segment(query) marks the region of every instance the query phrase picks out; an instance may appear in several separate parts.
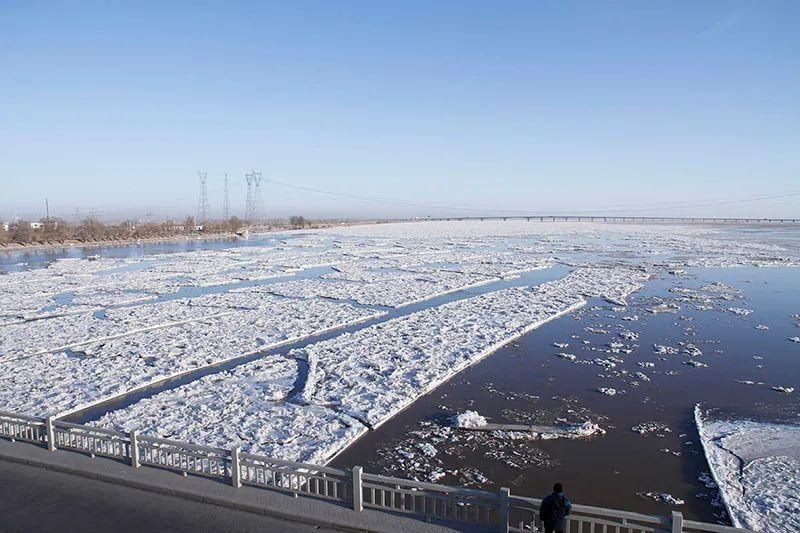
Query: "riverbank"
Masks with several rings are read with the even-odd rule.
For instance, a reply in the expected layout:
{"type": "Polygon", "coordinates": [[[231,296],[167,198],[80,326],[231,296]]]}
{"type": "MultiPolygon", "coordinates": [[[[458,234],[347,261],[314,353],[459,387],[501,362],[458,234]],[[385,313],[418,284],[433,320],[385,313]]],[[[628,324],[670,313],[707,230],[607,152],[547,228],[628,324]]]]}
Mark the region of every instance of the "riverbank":
{"type": "MultiPolygon", "coordinates": [[[[216,241],[243,238],[235,232],[225,232],[223,233],[181,235],[141,238],[119,239],[92,241],[67,240],[62,242],[32,243],[28,244],[14,243],[0,244],[0,253],[4,252],[8,253],[79,248],[96,248],[165,243],[197,241],[216,241]]],[[[336,227],[379,223],[379,221],[346,221],[344,222],[316,223],[314,225],[302,228],[280,227],[269,227],[256,231],[250,231],[251,236],[275,233],[281,233],[293,231],[308,231],[336,227]]]]}
{"type": "Polygon", "coordinates": [[[161,237],[122,239],[95,241],[86,242],[77,240],[69,240],[61,242],[37,243],[26,244],[14,243],[9,243],[0,245],[0,252],[9,252],[7,253],[58,249],[81,248],[95,248],[121,246],[127,246],[137,244],[144,244],[178,242],[189,241],[200,241],[223,240],[237,238],[238,234],[225,232],[225,233],[206,235],[201,234],[195,235],[181,235],[161,237]]]}

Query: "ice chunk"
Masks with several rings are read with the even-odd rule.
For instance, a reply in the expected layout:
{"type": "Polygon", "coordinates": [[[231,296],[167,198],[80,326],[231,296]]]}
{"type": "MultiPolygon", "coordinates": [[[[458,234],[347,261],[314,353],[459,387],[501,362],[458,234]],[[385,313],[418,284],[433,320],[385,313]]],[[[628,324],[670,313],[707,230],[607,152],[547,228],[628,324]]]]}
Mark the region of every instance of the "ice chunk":
{"type": "Polygon", "coordinates": [[[632,431],[636,432],[642,435],[647,435],[654,434],[660,437],[663,437],[665,433],[670,433],[671,429],[665,424],[660,422],[651,421],[649,422],[644,422],[631,427],[632,431]]]}
{"type": "Polygon", "coordinates": [[[652,492],[644,492],[639,494],[641,497],[649,498],[662,503],[674,506],[684,505],[685,501],[672,495],[668,493],[652,492]]]}
{"type": "Polygon", "coordinates": [[[455,421],[455,426],[461,428],[473,428],[487,425],[487,419],[475,411],[469,410],[456,416],[455,421]]]}

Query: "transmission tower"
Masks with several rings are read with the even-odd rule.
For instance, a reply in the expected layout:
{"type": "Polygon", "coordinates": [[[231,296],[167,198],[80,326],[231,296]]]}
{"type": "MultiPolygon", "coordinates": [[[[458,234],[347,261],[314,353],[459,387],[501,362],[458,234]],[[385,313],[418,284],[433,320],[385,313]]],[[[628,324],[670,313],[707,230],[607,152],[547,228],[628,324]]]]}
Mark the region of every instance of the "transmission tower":
{"type": "Polygon", "coordinates": [[[247,195],[246,212],[245,216],[248,223],[259,223],[264,221],[264,208],[263,199],[261,191],[262,176],[262,172],[257,172],[252,170],[246,174],[247,188],[247,195]]]}
{"type": "Polygon", "coordinates": [[[247,187],[246,199],[245,216],[246,222],[251,223],[251,217],[253,190],[253,176],[249,172],[245,175],[247,187]]]}
{"type": "Polygon", "coordinates": [[[208,217],[209,207],[207,192],[207,173],[198,171],[198,174],[201,186],[199,200],[197,222],[200,223],[205,223],[208,217]]]}
{"type": "Polygon", "coordinates": [[[255,185],[253,195],[253,220],[259,223],[265,221],[265,210],[261,188],[262,180],[262,172],[255,173],[254,179],[255,185]]]}
{"type": "Polygon", "coordinates": [[[229,206],[228,183],[228,176],[225,172],[224,185],[224,192],[223,215],[223,220],[227,221],[230,217],[229,206]]]}

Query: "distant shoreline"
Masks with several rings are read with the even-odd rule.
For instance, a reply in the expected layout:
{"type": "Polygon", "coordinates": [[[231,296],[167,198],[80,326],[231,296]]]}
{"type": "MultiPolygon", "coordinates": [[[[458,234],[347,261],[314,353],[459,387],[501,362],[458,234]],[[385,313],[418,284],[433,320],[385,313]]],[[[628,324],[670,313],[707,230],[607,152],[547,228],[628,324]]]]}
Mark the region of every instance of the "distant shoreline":
{"type": "MultiPolygon", "coordinates": [[[[202,241],[229,240],[243,237],[233,232],[223,232],[225,233],[179,235],[160,237],[137,238],[82,242],[77,240],[69,240],[62,242],[36,243],[29,244],[9,243],[0,246],[0,252],[9,254],[18,252],[52,250],[56,249],[93,248],[125,246],[141,244],[168,243],[186,241],[202,241]]],[[[293,231],[310,231],[327,228],[378,223],[378,221],[349,221],[347,222],[316,223],[309,227],[301,228],[277,227],[251,232],[250,235],[259,235],[273,233],[281,233],[293,231]]]]}
{"type": "Polygon", "coordinates": [[[96,241],[84,242],[76,240],[68,240],[63,242],[39,243],[30,244],[8,243],[5,245],[0,245],[0,252],[12,253],[16,252],[33,251],[38,251],[52,249],[89,248],[98,248],[108,246],[125,246],[137,244],[164,243],[184,241],[189,241],[224,240],[239,237],[234,233],[218,233],[220,234],[202,235],[180,235],[164,237],[135,238],[127,239],[118,239],[103,241],[96,241]]]}

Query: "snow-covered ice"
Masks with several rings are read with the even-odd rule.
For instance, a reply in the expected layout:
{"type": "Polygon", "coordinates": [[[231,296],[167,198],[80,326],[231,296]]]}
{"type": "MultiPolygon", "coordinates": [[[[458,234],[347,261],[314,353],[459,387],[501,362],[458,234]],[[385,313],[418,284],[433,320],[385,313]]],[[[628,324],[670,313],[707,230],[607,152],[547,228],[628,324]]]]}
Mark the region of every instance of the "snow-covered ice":
{"type": "Polygon", "coordinates": [[[376,279],[369,282],[353,281],[346,279],[312,279],[294,280],[269,286],[268,290],[276,294],[292,297],[321,297],[355,301],[362,304],[398,307],[470,287],[487,283],[496,279],[485,275],[448,272],[414,273],[387,273],[380,274],[376,279]]]}
{"type": "Polygon", "coordinates": [[[333,405],[372,426],[379,425],[440,383],[507,343],[543,323],[583,305],[584,301],[578,295],[545,294],[526,289],[508,289],[453,302],[404,316],[298,350],[297,355],[308,359],[310,367],[309,376],[302,395],[306,402],[322,405],[333,405]]]}
{"type": "Polygon", "coordinates": [[[300,405],[284,401],[297,378],[297,362],[281,356],[272,356],[239,366],[229,371],[203,377],[196,381],[142,400],[131,406],[105,415],[93,424],[103,427],[127,431],[136,430],[146,434],[228,449],[240,445],[245,452],[287,460],[323,464],[328,461],[347,444],[356,439],[368,429],[361,423],[341,413],[319,406],[300,405]]]}
{"type": "Polygon", "coordinates": [[[186,323],[230,312],[230,310],[213,309],[189,306],[189,299],[160,302],[142,306],[109,309],[100,316],[93,312],[74,314],[8,325],[0,328],[0,361],[19,357],[30,356],[44,352],[53,351],[112,337],[165,327],[178,323],[186,323]]]}
{"type": "Polygon", "coordinates": [[[487,424],[487,419],[475,411],[469,411],[469,410],[456,416],[454,421],[455,427],[462,428],[474,428],[484,426],[487,424]]]}
{"type": "Polygon", "coordinates": [[[771,423],[751,420],[715,420],[696,406],[695,418],[703,446],[714,480],[718,486],[732,522],[735,526],[766,533],[786,533],[800,531],[800,425],[771,423]]]}
{"type": "Polygon", "coordinates": [[[309,403],[336,407],[372,426],[378,426],[431,389],[503,345],[546,322],[584,305],[584,296],[604,296],[622,300],[639,287],[646,274],[621,268],[603,270],[603,276],[591,269],[579,269],[563,278],[525,289],[521,288],[501,290],[431,308],[303,348],[296,354],[309,360],[310,373],[301,397],[309,403]],[[424,331],[425,335],[415,334],[424,331]]]}
{"type": "MultiPolygon", "coordinates": [[[[273,297],[268,313],[261,310],[229,311],[223,315],[157,330],[129,334],[119,338],[85,344],[78,348],[0,362],[0,409],[42,416],[75,410],[196,369],[263,350],[280,343],[378,316],[384,313],[320,300],[289,300],[273,297]]],[[[207,313],[213,308],[184,306],[207,313]]]]}

